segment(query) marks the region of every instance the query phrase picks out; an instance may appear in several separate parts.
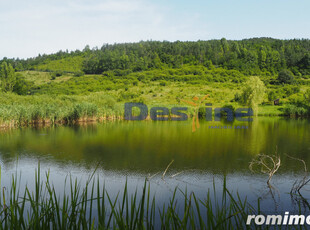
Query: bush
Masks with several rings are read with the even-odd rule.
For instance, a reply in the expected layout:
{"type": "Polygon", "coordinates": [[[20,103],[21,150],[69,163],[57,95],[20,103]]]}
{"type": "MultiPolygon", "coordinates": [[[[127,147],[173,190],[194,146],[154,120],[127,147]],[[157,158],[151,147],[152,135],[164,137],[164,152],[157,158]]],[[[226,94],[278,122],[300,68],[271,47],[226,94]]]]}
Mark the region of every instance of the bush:
{"type": "MultiPolygon", "coordinates": [[[[233,113],[234,115],[235,113],[235,107],[233,105],[227,104],[223,106],[222,107],[222,108],[226,108],[231,110],[233,113]]],[[[223,111],[221,111],[221,116],[227,116],[227,113],[223,111]]]]}
{"type": "Polygon", "coordinates": [[[306,103],[308,103],[310,106],[310,89],[307,89],[307,90],[304,95],[304,96],[306,103]]]}
{"type": "Polygon", "coordinates": [[[309,116],[309,108],[308,108],[304,106],[292,104],[287,104],[289,105],[286,105],[283,111],[284,113],[284,115],[297,117],[308,116],[309,116]]]}
{"type": "Polygon", "coordinates": [[[75,78],[76,77],[79,77],[84,76],[85,73],[82,71],[78,71],[74,73],[75,78]]]}
{"type": "Polygon", "coordinates": [[[51,75],[51,80],[55,80],[56,78],[56,73],[52,72],[54,73],[49,74],[51,75]]]}
{"type": "Polygon", "coordinates": [[[56,77],[59,77],[63,75],[63,72],[61,71],[56,71],[55,73],[56,77]]]}
{"type": "Polygon", "coordinates": [[[280,84],[293,84],[295,83],[295,79],[293,73],[291,71],[287,70],[281,70],[279,73],[278,77],[277,79],[280,84]]]}
{"type": "Polygon", "coordinates": [[[234,97],[233,101],[237,102],[241,102],[242,98],[242,96],[238,93],[237,92],[234,96],[234,97]]]}
{"type": "Polygon", "coordinates": [[[30,81],[25,80],[25,78],[19,74],[16,74],[16,82],[13,88],[13,92],[18,94],[19,95],[25,95],[29,94],[30,90],[34,85],[34,83],[30,81]]]}
{"type": "Polygon", "coordinates": [[[278,98],[279,98],[279,97],[278,93],[274,90],[272,90],[268,92],[268,101],[273,101],[278,98]]]}

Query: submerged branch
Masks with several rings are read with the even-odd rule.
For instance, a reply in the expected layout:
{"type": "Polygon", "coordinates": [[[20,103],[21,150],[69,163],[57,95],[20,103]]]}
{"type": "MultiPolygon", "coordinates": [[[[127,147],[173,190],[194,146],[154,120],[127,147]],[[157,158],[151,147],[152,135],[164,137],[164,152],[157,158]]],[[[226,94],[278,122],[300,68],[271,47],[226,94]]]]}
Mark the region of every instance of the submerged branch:
{"type": "Polygon", "coordinates": [[[290,193],[292,194],[295,193],[295,194],[297,193],[301,196],[300,190],[306,185],[309,183],[310,179],[308,177],[308,173],[309,175],[305,161],[301,159],[294,157],[290,156],[286,154],[286,156],[294,160],[298,160],[298,161],[302,162],[302,163],[304,167],[304,177],[300,180],[297,179],[294,183],[293,185],[290,193]]]}
{"type": "Polygon", "coordinates": [[[165,176],[165,175],[167,171],[171,165],[174,161],[175,160],[172,160],[167,167],[164,172],[162,176],[163,181],[165,176]]]}
{"type": "Polygon", "coordinates": [[[267,182],[268,186],[270,186],[270,182],[273,176],[278,170],[281,165],[281,159],[279,155],[277,154],[277,150],[275,154],[276,155],[272,155],[260,154],[255,157],[257,158],[252,159],[252,160],[249,165],[249,169],[253,172],[258,172],[253,168],[256,167],[260,167],[260,170],[259,170],[261,173],[268,174],[268,178],[267,182]]]}

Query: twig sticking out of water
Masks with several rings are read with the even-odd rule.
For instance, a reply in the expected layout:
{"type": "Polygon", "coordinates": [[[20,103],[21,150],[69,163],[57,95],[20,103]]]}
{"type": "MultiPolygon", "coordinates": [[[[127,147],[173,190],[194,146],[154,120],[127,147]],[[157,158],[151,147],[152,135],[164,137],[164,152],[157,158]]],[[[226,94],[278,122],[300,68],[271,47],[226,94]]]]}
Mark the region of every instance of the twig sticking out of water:
{"type": "Polygon", "coordinates": [[[296,180],[294,183],[290,192],[292,194],[298,192],[299,196],[300,194],[301,196],[300,191],[310,180],[308,177],[308,172],[306,164],[304,160],[290,156],[286,154],[286,156],[294,160],[297,160],[303,163],[304,169],[305,174],[302,180],[296,180]]]}
{"type": "Polygon", "coordinates": [[[185,171],[180,171],[182,172],[179,172],[169,177],[172,178],[173,178],[179,175],[185,171]]]}
{"type": "Polygon", "coordinates": [[[281,165],[281,160],[279,154],[278,156],[276,151],[275,155],[270,155],[260,154],[253,159],[252,160],[250,163],[249,168],[252,172],[256,172],[255,171],[253,168],[256,166],[260,166],[261,167],[260,172],[269,175],[267,182],[268,186],[270,186],[270,182],[273,176],[277,171],[281,165]]]}
{"type": "Polygon", "coordinates": [[[150,180],[158,174],[161,172],[156,172],[156,173],[148,177],[147,178],[148,182],[150,180]]]}
{"type": "Polygon", "coordinates": [[[175,160],[172,160],[167,167],[164,172],[162,176],[163,181],[165,176],[165,175],[168,169],[174,161],[175,160]]]}

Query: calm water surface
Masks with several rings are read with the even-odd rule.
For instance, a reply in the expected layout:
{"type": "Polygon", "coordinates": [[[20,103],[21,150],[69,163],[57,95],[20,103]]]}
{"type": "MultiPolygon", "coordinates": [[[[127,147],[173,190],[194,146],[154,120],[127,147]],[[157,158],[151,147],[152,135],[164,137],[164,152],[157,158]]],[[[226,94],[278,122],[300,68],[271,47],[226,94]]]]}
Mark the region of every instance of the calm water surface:
{"type": "MultiPolygon", "coordinates": [[[[167,201],[171,196],[175,186],[193,191],[201,198],[205,198],[207,190],[212,188],[214,180],[217,192],[221,190],[224,176],[226,177],[228,189],[234,192],[238,192],[243,197],[247,196],[249,201],[255,206],[260,197],[262,210],[268,212],[297,211],[298,208],[289,194],[290,190],[296,179],[301,179],[303,175],[303,165],[298,161],[288,158],[285,154],[305,160],[310,169],[310,120],[298,120],[279,118],[255,118],[252,123],[236,122],[232,124],[227,124],[219,122],[200,122],[201,127],[195,133],[191,133],[191,122],[157,122],[149,121],[127,122],[110,122],[93,125],[83,125],[71,127],[35,128],[26,128],[0,132],[1,186],[9,186],[12,174],[17,173],[22,176],[21,186],[33,184],[35,169],[40,161],[42,172],[50,170],[52,180],[57,188],[62,189],[65,178],[71,175],[84,182],[99,164],[96,174],[106,185],[107,190],[112,194],[123,189],[126,179],[128,180],[129,191],[133,192],[137,189],[140,191],[146,177],[152,177],[150,180],[152,191],[159,203],[167,201]],[[281,158],[281,167],[272,180],[273,189],[269,189],[266,184],[267,175],[250,172],[249,167],[249,161],[258,154],[275,154],[276,148],[281,158]],[[248,129],[210,129],[209,125],[245,125],[248,129]],[[163,181],[161,177],[167,165],[174,160],[163,181]]],[[[304,188],[302,193],[305,198],[310,198],[309,186],[304,188]]]]}

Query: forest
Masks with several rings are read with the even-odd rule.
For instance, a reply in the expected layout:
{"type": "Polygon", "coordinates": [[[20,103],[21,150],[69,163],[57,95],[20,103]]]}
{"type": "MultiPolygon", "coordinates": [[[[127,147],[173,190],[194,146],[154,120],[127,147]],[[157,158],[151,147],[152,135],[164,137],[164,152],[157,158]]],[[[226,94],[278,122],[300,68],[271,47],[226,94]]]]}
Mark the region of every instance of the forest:
{"type": "Polygon", "coordinates": [[[95,47],[91,49],[88,45],[82,50],[70,51],[60,51],[51,55],[40,54],[36,57],[23,60],[17,59],[9,59],[5,58],[2,60],[11,64],[16,71],[29,70],[74,72],[82,71],[87,74],[100,74],[105,71],[114,70],[129,70],[135,72],[152,69],[165,68],[179,68],[185,64],[194,65],[201,65],[207,67],[220,67],[230,70],[236,70],[246,75],[274,75],[283,69],[287,69],[297,76],[310,74],[310,43],[309,39],[281,40],[269,38],[256,38],[237,41],[222,39],[221,40],[199,41],[194,42],[142,41],[138,43],[129,43],[109,45],[105,43],[101,48],[95,47]]]}

